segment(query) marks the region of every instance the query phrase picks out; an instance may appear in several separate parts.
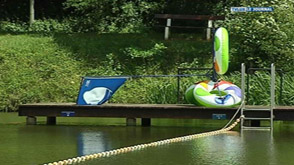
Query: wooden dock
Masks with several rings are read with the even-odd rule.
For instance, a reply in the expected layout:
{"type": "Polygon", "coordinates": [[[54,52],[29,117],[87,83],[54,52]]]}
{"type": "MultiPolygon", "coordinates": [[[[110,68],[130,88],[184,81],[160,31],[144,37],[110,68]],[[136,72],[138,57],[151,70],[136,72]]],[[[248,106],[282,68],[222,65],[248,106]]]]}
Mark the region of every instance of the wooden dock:
{"type": "MultiPolygon", "coordinates": [[[[182,119],[230,119],[236,112],[237,108],[214,108],[200,107],[192,105],[188,105],[166,104],[115,104],[93,105],[77,105],[74,103],[42,103],[37,104],[24,104],[19,106],[19,116],[27,116],[27,124],[36,124],[37,118],[39,116],[43,116],[47,117],[47,124],[53,125],[56,124],[56,117],[99,117],[122,118],[126,118],[127,125],[135,125],[136,121],[136,118],[141,118],[143,126],[151,126],[151,118],[159,118],[182,119]]],[[[277,106],[274,110],[274,120],[294,121],[294,106],[277,106]]],[[[267,116],[266,112],[254,112],[254,116],[267,116]]],[[[264,108],[262,107],[256,107],[259,108],[264,108]]]]}

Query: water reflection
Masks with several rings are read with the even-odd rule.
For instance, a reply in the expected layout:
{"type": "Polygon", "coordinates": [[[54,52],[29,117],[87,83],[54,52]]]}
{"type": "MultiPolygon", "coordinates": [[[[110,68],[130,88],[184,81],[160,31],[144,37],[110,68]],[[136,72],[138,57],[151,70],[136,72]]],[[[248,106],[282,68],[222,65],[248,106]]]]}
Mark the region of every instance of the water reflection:
{"type": "Polygon", "coordinates": [[[278,164],[278,162],[276,158],[275,149],[275,143],[272,131],[266,130],[245,130],[241,131],[241,138],[240,145],[241,145],[240,149],[243,149],[245,158],[244,161],[248,164],[274,164],[278,164]]]}
{"type": "Polygon", "coordinates": [[[239,164],[238,162],[243,159],[243,153],[244,151],[240,149],[240,133],[231,131],[230,133],[224,134],[202,138],[194,140],[193,149],[194,154],[193,158],[194,160],[190,162],[192,164],[196,162],[199,162],[199,164],[239,164]]]}
{"type": "Polygon", "coordinates": [[[101,132],[81,132],[78,137],[78,155],[86,155],[95,153],[102,152],[108,149],[109,148],[111,148],[111,145],[109,144],[109,140],[106,139],[108,138],[105,138],[103,133],[101,132]]]}
{"type": "MultiPolygon", "coordinates": [[[[75,126],[65,125],[49,126],[43,125],[29,126],[16,124],[10,125],[0,125],[0,160],[1,164],[25,164],[39,164],[95,153],[138,144],[146,143],[159,140],[202,132],[206,132],[216,128],[205,127],[203,123],[199,123],[194,127],[165,127],[161,126],[145,127],[105,126],[75,126]]],[[[201,138],[189,141],[176,143],[168,145],[146,149],[138,151],[86,162],[83,164],[105,164],[109,165],[126,164],[135,165],[140,164],[144,165],[155,164],[169,164],[167,165],[189,164],[194,165],[201,164],[247,164],[251,165],[260,164],[291,164],[294,160],[294,123],[280,123],[280,125],[275,125],[274,136],[271,136],[269,131],[247,131],[240,133],[234,131],[224,134],[201,138]]],[[[174,125],[175,120],[169,124],[174,125]]],[[[182,123],[181,119],[178,123],[182,123]]]]}
{"type": "MultiPolygon", "coordinates": [[[[184,164],[232,164],[240,165],[247,164],[251,165],[260,164],[291,164],[294,160],[293,153],[294,155],[294,148],[292,147],[294,143],[294,132],[285,127],[285,130],[281,130],[277,129],[273,137],[269,131],[247,131],[239,132],[233,131],[223,134],[201,138],[184,142],[175,143],[168,145],[141,150],[120,155],[96,160],[83,163],[86,164],[109,164],[107,165],[126,164],[135,165],[140,164],[144,165],[155,164],[167,164],[171,165],[184,164]]],[[[146,143],[146,139],[142,136],[144,131],[140,128],[136,128],[129,132],[124,129],[124,131],[129,133],[122,135],[124,143],[129,143],[126,137],[130,137],[130,133],[136,137],[130,141],[137,139],[141,139],[146,143]]],[[[161,130],[161,128],[149,128],[150,130],[149,138],[153,136],[159,137],[160,132],[174,132],[172,128],[161,130]]],[[[117,141],[111,137],[107,137],[108,145],[112,143],[108,141],[117,141]]]]}

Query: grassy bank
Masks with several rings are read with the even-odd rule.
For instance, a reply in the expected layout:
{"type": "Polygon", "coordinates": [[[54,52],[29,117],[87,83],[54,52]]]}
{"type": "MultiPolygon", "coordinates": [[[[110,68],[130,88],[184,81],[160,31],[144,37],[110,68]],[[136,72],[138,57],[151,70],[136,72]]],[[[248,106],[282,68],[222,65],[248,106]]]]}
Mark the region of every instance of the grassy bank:
{"type": "Polygon", "coordinates": [[[32,35],[0,35],[0,56],[1,82],[0,90],[1,94],[0,105],[0,110],[15,110],[19,103],[36,102],[44,102],[53,101],[62,102],[73,101],[73,97],[75,96],[75,92],[78,87],[80,78],[82,74],[79,67],[81,61],[74,60],[69,56],[70,52],[62,49],[55,43],[53,37],[43,37],[32,35]]]}
{"type": "MultiPolygon", "coordinates": [[[[75,102],[78,93],[80,82],[82,76],[121,75],[175,74],[177,74],[177,67],[211,67],[211,42],[207,41],[201,39],[200,35],[188,36],[189,40],[185,35],[175,37],[171,40],[166,41],[162,40],[162,34],[152,34],[57,34],[49,36],[45,36],[33,34],[14,35],[4,34],[0,35],[0,75],[1,79],[0,84],[0,90],[1,94],[0,103],[0,110],[5,111],[12,111],[16,110],[19,104],[27,103],[50,102],[75,102]]],[[[125,85],[114,95],[110,102],[121,103],[177,103],[177,78],[145,78],[143,79],[134,79],[127,81],[125,85]]],[[[267,89],[268,75],[258,74],[257,77],[252,79],[250,90],[251,95],[250,99],[250,103],[255,104],[268,104],[269,100],[267,89]]],[[[282,104],[290,105],[294,104],[291,93],[294,89],[292,83],[293,77],[285,75],[284,82],[282,104]]],[[[204,77],[194,77],[190,78],[181,78],[181,96],[186,88],[195,82],[208,79],[204,77]]],[[[221,78],[231,81],[237,85],[240,85],[240,74],[237,72],[232,72],[221,78]]],[[[278,91],[281,87],[277,86],[277,101],[280,100],[278,91]]],[[[233,65],[239,66],[235,61],[233,65]]],[[[183,97],[181,97],[181,102],[184,102],[183,97]]],[[[279,84],[279,78],[276,83],[279,84]]]]}
{"type": "MultiPolygon", "coordinates": [[[[211,59],[211,43],[203,40],[197,36],[195,38],[188,40],[182,38],[174,40],[166,41],[162,40],[162,34],[104,34],[100,35],[96,34],[58,34],[50,36],[45,36],[33,34],[14,35],[2,34],[0,37],[0,67],[1,71],[0,75],[1,79],[0,86],[1,97],[0,102],[0,109],[5,111],[16,110],[18,105],[24,103],[47,102],[74,102],[77,95],[81,76],[118,75],[151,74],[175,74],[177,66],[202,66],[208,63],[211,59]]],[[[152,90],[147,90],[145,87],[160,85],[162,90],[169,87],[169,80],[166,81],[140,80],[139,83],[131,83],[130,88],[135,88],[134,92],[122,92],[118,98],[114,98],[114,102],[143,102],[148,103],[150,99],[146,99],[146,95],[152,94],[152,90]],[[137,92],[140,93],[140,97],[136,98],[130,96],[137,92]]],[[[161,102],[158,97],[156,102],[161,102]]]]}

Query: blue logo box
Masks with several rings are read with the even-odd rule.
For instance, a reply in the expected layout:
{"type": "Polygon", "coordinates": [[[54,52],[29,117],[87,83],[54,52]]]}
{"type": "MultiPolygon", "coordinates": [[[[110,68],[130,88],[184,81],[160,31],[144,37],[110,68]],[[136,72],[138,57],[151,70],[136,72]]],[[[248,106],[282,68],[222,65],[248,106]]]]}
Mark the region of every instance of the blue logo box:
{"type": "Polygon", "coordinates": [[[73,111],[62,111],[61,114],[62,117],[71,117],[75,116],[75,112],[73,111]]]}
{"type": "Polygon", "coordinates": [[[231,7],[231,12],[272,12],[274,11],[273,7],[231,7]]]}
{"type": "Polygon", "coordinates": [[[226,114],[212,114],[212,119],[217,120],[222,120],[227,119],[226,114]]]}

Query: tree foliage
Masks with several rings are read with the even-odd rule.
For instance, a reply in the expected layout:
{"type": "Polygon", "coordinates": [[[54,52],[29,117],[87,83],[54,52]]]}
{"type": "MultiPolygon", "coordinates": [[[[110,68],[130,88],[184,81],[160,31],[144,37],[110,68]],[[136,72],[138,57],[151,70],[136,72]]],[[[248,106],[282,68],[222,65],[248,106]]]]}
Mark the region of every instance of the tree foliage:
{"type": "Polygon", "coordinates": [[[131,1],[127,0],[111,0],[113,1],[105,0],[67,0],[64,4],[66,9],[71,10],[71,15],[76,31],[80,31],[85,32],[89,31],[108,32],[119,32],[123,33],[134,32],[138,32],[144,25],[149,23],[151,15],[156,11],[157,11],[164,5],[163,0],[158,1],[136,0],[131,1]]]}
{"type": "MultiPolygon", "coordinates": [[[[20,21],[27,22],[29,19],[29,12],[30,8],[29,5],[30,1],[28,0],[0,0],[0,21],[3,20],[8,21],[6,20],[13,21],[20,21]]],[[[65,10],[63,10],[63,3],[67,0],[35,0],[35,18],[38,19],[48,19],[48,18],[61,20],[67,14],[65,10]]]]}
{"type": "MultiPolygon", "coordinates": [[[[239,0],[239,6],[250,7],[273,7],[275,12],[263,12],[231,13],[229,10],[230,5],[226,5],[226,20],[223,25],[228,28],[234,40],[231,44],[231,52],[236,64],[237,61],[247,63],[251,66],[264,67],[269,67],[269,63],[275,63],[280,68],[288,69],[289,67],[293,69],[294,59],[294,36],[292,30],[294,27],[294,1],[290,0],[285,0],[281,1],[277,0],[254,0],[250,1],[244,0],[239,0]]],[[[234,1],[235,5],[236,1],[234,1]]]]}
{"type": "MultiPolygon", "coordinates": [[[[174,14],[178,14],[201,15],[211,15],[215,9],[216,5],[217,5],[221,2],[218,0],[176,0],[168,0],[167,2],[166,0],[166,5],[164,9],[163,10],[164,13],[174,14]]],[[[220,13],[214,13],[218,15],[220,13]]]]}

